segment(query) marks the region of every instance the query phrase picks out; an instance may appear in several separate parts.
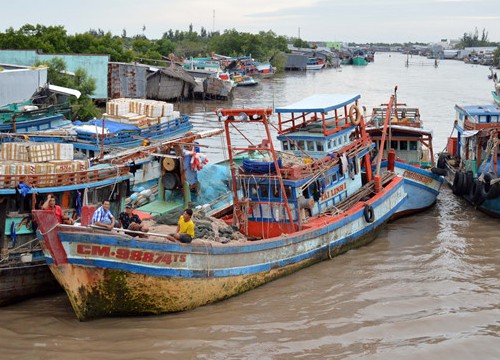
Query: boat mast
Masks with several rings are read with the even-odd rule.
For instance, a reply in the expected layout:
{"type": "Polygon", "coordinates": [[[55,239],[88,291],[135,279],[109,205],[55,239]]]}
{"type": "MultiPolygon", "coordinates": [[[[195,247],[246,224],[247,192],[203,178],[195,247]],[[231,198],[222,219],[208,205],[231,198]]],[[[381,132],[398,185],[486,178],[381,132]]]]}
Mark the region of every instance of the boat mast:
{"type": "MultiPolygon", "coordinates": [[[[257,151],[269,154],[275,167],[276,176],[271,176],[266,173],[267,180],[276,179],[279,183],[283,199],[283,203],[289,220],[291,225],[293,224],[293,219],[284,185],[280,167],[278,163],[278,158],[273,145],[272,136],[269,128],[268,117],[272,112],[272,109],[220,109],[216,111],[219,117],[226,117],[224,122],[231,174],[234,203],[235,218],[239,223],[247,223],[247,213],[243,210],[247,204],[247,199],[240,199],[238,195],[238,184],[237,179],[246,176],[243,174],[239,174],[234,159],[233,154],[237,152],[244,152],[257,151]],[[267,146],[259,145],[256,147],[243,134],[237,127],[237,123],[247,123],[245,122],[263,124],[267,138],[267,146]],[[233,147],[231,140],[230,127],[235,129],[243,135],[250,144],[242,147],[233,147]]],[[[253,178],[260,176],[252,174],[253,178]]]]}

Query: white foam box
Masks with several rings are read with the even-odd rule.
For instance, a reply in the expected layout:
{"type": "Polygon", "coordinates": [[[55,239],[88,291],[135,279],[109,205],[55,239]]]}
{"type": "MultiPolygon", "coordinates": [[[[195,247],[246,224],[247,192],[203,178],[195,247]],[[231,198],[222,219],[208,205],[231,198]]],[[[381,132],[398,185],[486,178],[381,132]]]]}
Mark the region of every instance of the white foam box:
{"type": "Polygon", "coordinates": [[[54,143],[55,159],[56,160],[65,160],[65,161],[69,160],[73,160],[74,156],[74,148],[73,144],[61,143],[54,143]]]}
{"type": "Polygon", "coordinates": [[[30,162],[45,162],[55,160],[55,148],[53,143],[40,143],[38,144],[32,144],[28,145],[28,153],[30,162]]]}
{"type": "Polygon", "coordinates": [[[2,160],[21,161],[29,161],[28,145],[29,143],[2,143],[1,146],[1,152],[0,152],[2,160]]]}

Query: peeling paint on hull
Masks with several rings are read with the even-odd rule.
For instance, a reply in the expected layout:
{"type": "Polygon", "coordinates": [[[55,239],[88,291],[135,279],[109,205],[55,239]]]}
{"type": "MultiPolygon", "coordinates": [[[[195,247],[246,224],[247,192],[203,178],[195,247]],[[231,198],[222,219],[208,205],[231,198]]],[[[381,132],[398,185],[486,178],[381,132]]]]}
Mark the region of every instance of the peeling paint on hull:
{"type": "Polygon", "coordinates": [[[321,261],[329,259],[355,248],[362,246],[374,240],[382,227],[378,228],[348,244],[334,248],[326,248],[319,252],[312,258],[290,265],[255,274],[217,278],[192,278],[152,276],[124,271],[74,265],[50,266],[53,273],[60,283],[64,285],[70,301],[78,319],[83,321],[97,317],[157,314],[190,310],[200,306],[220,301],[255,288],[273,280],[287,275],[321,261]],[[72,273],[71,279],[88,279],[83,283],[68,282],[68,273],[72,273]]]}
{"type": "Polygon", "coordinates": [[[115,233],[93,232],[84,227],[59,226],[51,213],[40,211],[33,212],[45,237],[41,243],[51,270],[66,292],[79,320],[111,316],[156,314],[188,310],[234,296],[323,260],[328,259],[373,241],[383,226],[398,210],[407,198],[403,178],[399,178],[367,202],[374,209],[374,222],[367,222],[364,213],[365,202],[360,203],[344,213],[319,217],[308,223],[309,227],[293,233],[262,240],[213,245],[209,242],[193,244],[183,244],[168,242],[153,242],[115,233]]]}

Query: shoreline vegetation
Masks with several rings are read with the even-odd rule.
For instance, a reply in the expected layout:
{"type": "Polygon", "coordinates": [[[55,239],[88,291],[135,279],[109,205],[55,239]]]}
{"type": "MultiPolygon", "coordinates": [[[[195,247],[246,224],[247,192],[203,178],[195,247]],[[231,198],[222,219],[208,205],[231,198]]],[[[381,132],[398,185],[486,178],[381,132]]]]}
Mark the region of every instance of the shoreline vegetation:
{"type": "MultiPolygon", "coordinates": [[[[194,31],[192,23],[187,31],[168,29],[160,39],[149,39],[144,35],[145,25],[142,29],[144,33],[131,36],[124,29],[121,35],[114,35],[101,29],[91,29],[83,33],[69,34],[64,26],[51,26],[26,24],[17,29],[10,27],[0,34],[0,49],[17,50],[35,50],[42,54],[100,54],[109,55],[109,61],[128,63],[137,62],[148,65],[167,66],[173,61],[180,63],[185,59],[192,57],[209,57],[215,54],[220,54],[231,57],[250,56],[258,61],[269,62],[277,72],[284,72],[287,57],[286,54],[291,52],[289,45],[302,49],[310,49],[314,52],[319,47],[332,47],[332,43],[309,41],[298,38],[278,35],[271,30],[260,32],[256,34],[242,32],[232,29],[221,32],[208,32],[203,26],[199,32],[194,31]]],[[[74,76],[67,75],[65,62],[57,57],[49,61],[37,62],[32,66],[48,66],[48,79],[52,84],[76,89],[83,93],[79,100],[72,99],[71,103],[77,110],[77,114],[80,119],[90,119],[100,115],[100,111],[90,96],[95,90],[95,80],[87,73],[86,69],[78,69],[74,76]]],[[[500,42],[489,42],[487,32],[483,29],[481,36],[476,28],[473,32],[465,33],[454,48],[486,46],[497,46],[494,55],[494,63],[498,64],[500,60],[500,42]]],[[[425,43],[380,43],[360,44],[348,43],[336,43],[336,46],[361,47],[371,48],[380,47],[408,49],[430,45],[425,43]]]]}

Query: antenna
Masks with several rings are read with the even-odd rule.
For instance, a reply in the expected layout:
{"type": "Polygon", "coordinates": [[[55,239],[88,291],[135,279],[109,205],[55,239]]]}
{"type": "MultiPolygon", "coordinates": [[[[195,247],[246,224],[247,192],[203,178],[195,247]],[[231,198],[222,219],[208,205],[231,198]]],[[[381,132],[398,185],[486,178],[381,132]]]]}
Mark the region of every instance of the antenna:
{"type": "Polygon", "coordinates": [[[213,11],[213,26],[212,33],[216,32],[215,31],[215,8],[213,11]]]}

